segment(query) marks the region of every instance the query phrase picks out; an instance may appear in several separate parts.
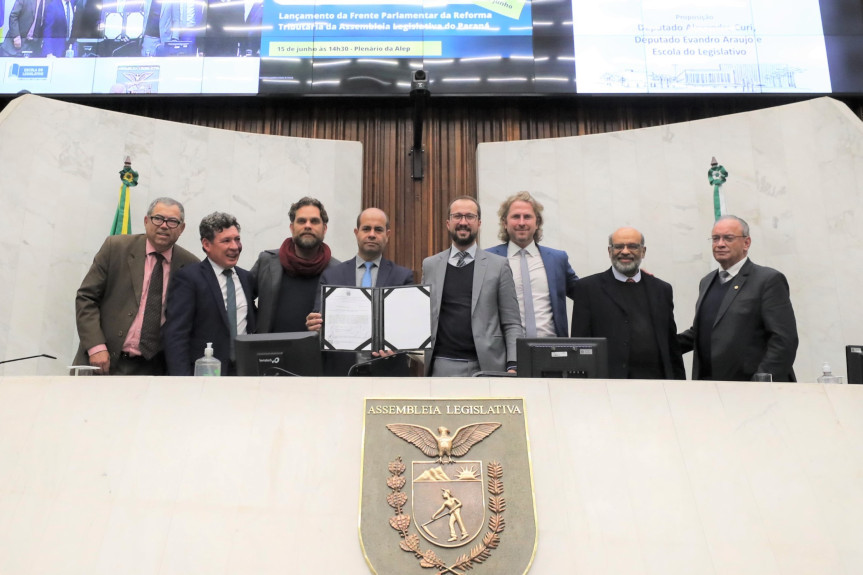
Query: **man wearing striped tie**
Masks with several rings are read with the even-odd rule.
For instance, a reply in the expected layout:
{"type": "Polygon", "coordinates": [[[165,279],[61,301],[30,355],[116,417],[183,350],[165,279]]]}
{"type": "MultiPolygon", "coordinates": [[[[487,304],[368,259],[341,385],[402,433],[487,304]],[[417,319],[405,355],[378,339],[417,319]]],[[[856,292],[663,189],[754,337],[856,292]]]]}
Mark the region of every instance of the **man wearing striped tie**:
{"type": "Polygon", "coordinates": [[[476,200],[470,197],[459,197],[449,205],[447,217],[447,229],[452,242],[451,248],[423,260],[423,284],[431,285],[432,344],[432,363],[426,365],[426,374],[434,376],[468,377],[479,371],[494,372],[507,371],[516,372],[516,340],[524,335],[512,273],[506,258],[478,249],[476,238],[481,225],[481,210],[476,200]]]}

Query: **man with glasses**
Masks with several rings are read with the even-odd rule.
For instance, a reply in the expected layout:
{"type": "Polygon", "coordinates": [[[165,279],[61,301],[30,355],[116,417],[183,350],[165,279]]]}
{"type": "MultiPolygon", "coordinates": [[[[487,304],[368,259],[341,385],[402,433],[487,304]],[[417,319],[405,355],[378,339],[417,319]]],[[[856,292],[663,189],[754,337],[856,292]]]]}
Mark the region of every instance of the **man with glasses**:
{"type": "Polygon", "coordinates": [[[678,336],[683,353],[694,350],[692,379],[735,381],[750,381],[756,373],[771,373],[774,381],[795,381],[793,366],[798,343],[795,315],[791,304],[788,284],[784,275],[776,270],[753,263],[747,256],[751,241],[748,224],[737,216],[727,215],[716,220],[711,237],[713,256],[722,269],[712,271],[701,279],[693,326],[678,336]]]}
{"type": "Polygon", "coordinates": [[[433,355],[431,365],[426,366],[426,375],[451,377],[470,376],[479,371],[516,371],[516,339],[524,336],[512,273],[505,258],[478,249],[476,239],[481,223],[481,210],[476,200],[470,197],[459,197],[450,204],[447,219],[447,229],[452,242],[451,248],[423,260],[423,284],[431,284],[432,343],[433,355]]]}
{"type": "Polygon", "coordinates": [[[161,375],[166,371],[160,331],[164,319],[165,297],[170,277],[184,266],[199,261],[192,253],[175,244],[185,228],[183,205],[174,199],[163,197],[151,202],[144,220],[145,234],[108,236],[97,254],[77,293],[76,300],[76,323],[81,344],[74,360],[75,365],[89,365],[101,368],[93,373],[104,375],[161,375]]]}
{"type": "Polygon", "coordinates": [[[615,379],[685,379],[685,370],[678,342],[673,307],[673,292],[670,284],[640,270],[641,263],[646,254],[645,238],[637,229],[626,227],[619,229],[609,236],[608,254],[612,265],[607,271],[583,278],[576,283],[575,287],[571,336],[576,337],[605,337],[608,342],[609,376],[615,379]]]}

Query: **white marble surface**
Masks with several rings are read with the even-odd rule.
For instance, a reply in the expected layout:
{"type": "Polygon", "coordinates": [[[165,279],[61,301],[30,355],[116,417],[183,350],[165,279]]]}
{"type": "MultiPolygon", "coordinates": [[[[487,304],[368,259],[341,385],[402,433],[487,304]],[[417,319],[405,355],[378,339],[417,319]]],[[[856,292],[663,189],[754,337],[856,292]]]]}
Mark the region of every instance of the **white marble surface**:
{"type": "Polygon", "coordinates": [[[409,380],[228,378],[126,378],[8,377],[0,379],[0,574],[129,574],[180,575],[317,573],[368,574],[357,533],[364,397],[525,397],[540,539],[531,573],[715,575],[854,575],[863,568],[863,386],[709,382],[581,381],[498,379],[409,380]]]}
{"type": "MultiPolygon", "coordinates": [[[[845,374],[845,345],[863,343],[863,308],[860,303],[863,269],[854,262],[863,245],[863,124],[845,105],[827,97],[765,110],[644,129],[580,137],[482,144],[478,148],[478,194],[486,215],[480,241],[485,248],[497,243],[496,209],[505,197],[522,189],[532,192],[545,206],[545,245],[567,250],[576,273],[585,276],[608,269],[607,236],[619,226],[635,226],[645,234],[648,248],[643,267],[674,286],[676,322],[681,331],[692,324],[699,279],[714,268],[708,237],[713,223],[713,189],[706,176],[713,155],[731,174],[723,187],[727,212],[743,217],[750,224],[752,239],[750,255],[754,262],[779,269],[788,277],[801,340],[794,368],[800,380],[813,381],[821,371],[821,362],[830,361],[835,373],[845,374]]],[[[690,373],[691,356],[684,356],[690,373]]]]}
{"type": "Polygon", "coordinates": [[[326,239],[337,259],[354,256],[357,247],[351,231],[361,206],[362,148],[360,143],[249,134],[187,125],[110,112],[35,96],[23,96],[11,102],[0,114],[0,196],[5,206],[5,233],[0,242],[0,263],[6,279],[0,306],[0,360],[45,353],[59,357],[56,361],[42,359],[1,365],[0,374],[63,374],[77,347],[74,313],[74,295],[113,221],[120,187],[119,172],[127,155],[140,175],[139,185],[132,189],[132,231],[141,234],[147,206],[156,197],[171,196],[185,203],[187,227],[178,244],[202,256],[198,232],[200,218],[216,210],[235,214],[242,227],[244,250],[239,266],[250,269],[260,251],[279,247],[289,232],[289,205],[306,194],[321,199],[330,215],[330,228],[326,239]]]}

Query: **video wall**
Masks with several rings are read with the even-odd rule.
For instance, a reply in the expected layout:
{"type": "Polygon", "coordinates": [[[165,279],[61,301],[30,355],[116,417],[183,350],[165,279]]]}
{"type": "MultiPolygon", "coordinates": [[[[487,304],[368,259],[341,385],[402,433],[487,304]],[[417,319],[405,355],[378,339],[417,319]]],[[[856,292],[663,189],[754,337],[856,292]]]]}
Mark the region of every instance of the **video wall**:
{"type": "Polygon", "coordinates": [[[856,0],[483,0],[472,1],[334,0],[319,3],[301,0],[0,0],[0,71],[0,93],[14,94],[22,90],[46,94],[285,94],[392,95],[409,93],[412,71],[425,69],[433,95],[727,93],[863,94],[863,2],[856,0]]]}

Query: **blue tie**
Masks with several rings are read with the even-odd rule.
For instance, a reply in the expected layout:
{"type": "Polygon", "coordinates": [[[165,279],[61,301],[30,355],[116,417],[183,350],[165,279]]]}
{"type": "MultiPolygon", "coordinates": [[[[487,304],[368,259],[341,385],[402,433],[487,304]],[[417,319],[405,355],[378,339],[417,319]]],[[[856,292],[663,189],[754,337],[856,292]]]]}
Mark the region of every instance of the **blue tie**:
{"type": "Polygon", "coordinates": [[[368,288],[373,287],[372,283],[372,275],[371,271],[374,264],[373,262],[365,262],[364,265],[366,269],[362,278],[360,287],[368,288]]]}

